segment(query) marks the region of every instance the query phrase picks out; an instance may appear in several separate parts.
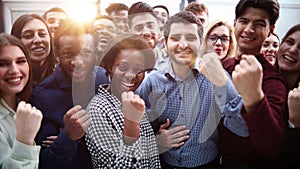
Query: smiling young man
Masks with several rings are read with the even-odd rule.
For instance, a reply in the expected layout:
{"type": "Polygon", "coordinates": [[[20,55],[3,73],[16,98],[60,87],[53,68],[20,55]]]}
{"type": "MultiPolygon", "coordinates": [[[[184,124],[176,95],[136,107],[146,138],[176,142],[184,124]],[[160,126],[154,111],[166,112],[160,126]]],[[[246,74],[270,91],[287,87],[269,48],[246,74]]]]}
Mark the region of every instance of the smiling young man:
{"type": "Polygon", "coordinates": [[[62,168],[77,169],[86,168],[84,169],[92,168],[91,159],[86,147],[84,139],[85,133],[89,125],[89,117],[84,109],[94,95],[99,84],[108,83],[108,79],[105,75],[103,68],[95,67],[95,59],[93,35],[91,30],[87,29],[84,24],[76,22],[72,20],[66,20],[56,31],[54,44],[60,61],[53,74],[47,78],[34,88],[30,102],[42,111],[43,115],[43,120],[40,131],[35,139],[38,145],[42,145],[39,168],[44,169],[62,168]]]}
{"type": "Polygon", "coordinates": [[[129,9],[128,14],[128,22],[131,33],[137,34],[138,35],[142,37],[151,47],[155,53],[156,63],[154,67],[155,68],[160,70],[164,70],[169,64],[169,57],[160,50],[157,45],[159,41],[159,37],[160,29],[158,24],[158,20],[153,8],[153,7],[146,3],[142,2],[137,2],[132,5],[129,9]]]}
{"type": "Polygon", "coordinates": [[[247,128],[240,127],[245,124],[239,115],[240,106],[242,102],[241,98],[234,89],[233,85],[227,76],[220,62],[215,53],[205,54],[200,70],[197,60],[199,53],[203,31],[202,24],[192,12],[184,11],[170,17],[166,24],[164,32],[166,41],[166,45],[171,61],[169,66],[165,71],[161,70],[150,73],[148,77],[144,80],[138,92],[145,101],[147,114],[154,130],[157,135],[157,141],[161,151],[160,157],[162,164],[162,168],[172,169],[179,168],[195,168],[216,167],[218,163],[218,140],[219,140],[217,127],[220,120],[221,116],[226,119],[226,126],[232,131],[240,135],[247,135],[247,128]],[[231,120],[235,119],[235,124],[241,128],[238,130],[231,120]],[[213,74],[207,75],[204,70],[213,74]]]}
{"type": "Polygon", "coordinates": [[[286,115],[284,110],[287,93],[286,87],[283,79],[268,62],[260,52],[261,47],[264,41],[270,33],[274,30],[276,22],[279,16],[279,5],[277,0],[265,0],[261,1],[253,0],[240,0],[236,6],[234,26],[237,43],[237,47],[236,56],[223,62],[224,67],[232,76],[235,87],[242,97],[244,102],[241,114],[247,124],[250,133],[249,137],[243,138],[235,135],[224,128],[222,128],[221,152],[224,168],[241,168],[247,166],[248,168],[276,167],[276,161],[282,153],[284,142],[286,115]]]}

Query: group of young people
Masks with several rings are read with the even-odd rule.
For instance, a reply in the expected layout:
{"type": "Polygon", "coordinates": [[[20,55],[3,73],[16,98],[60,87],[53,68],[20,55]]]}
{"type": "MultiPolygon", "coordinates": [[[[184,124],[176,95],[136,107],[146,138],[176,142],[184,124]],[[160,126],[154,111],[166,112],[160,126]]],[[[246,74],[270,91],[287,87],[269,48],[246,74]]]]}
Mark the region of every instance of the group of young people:
{"type": "Polygon", "coordinates": [[[277,0],[241,0],[236,4],[234,26],[223,20],[216,20],[203,25],[204,21],[191,11],[185,10],[164,19],[158,19],[157,15],[165,16],[169,13],[164,6],[153,7],[144,2],[137,2],[127,9],[123,5],[120,12],[124,17],[124,11],[128,10],[127,20],[119,17],[112,7],[107,9],[108,13],[115,15],[115,20],[127,21],[128,27],[123,24],[115,26],[113,16],[97,17],[92,24],[83,24],[62,16],[62,22],[51,20],[57,27],[49,29],[47,19],[35,14],[22,15],[13,24],[11,34],[0,33],[0,168],[148,168],[164,168],[168,169],[183,168],[201,169],[206,168],[299,168],[297,159],[300,149],[298,144],[300,136],[300,86],[300,24],[291,27],[280,42],[274,31],[279,14],[280,6],[277,0]],[[262,49],[271,44],[279,49],[262,49]],[[164,42],[158,47],[159,42],[164,42]]]}

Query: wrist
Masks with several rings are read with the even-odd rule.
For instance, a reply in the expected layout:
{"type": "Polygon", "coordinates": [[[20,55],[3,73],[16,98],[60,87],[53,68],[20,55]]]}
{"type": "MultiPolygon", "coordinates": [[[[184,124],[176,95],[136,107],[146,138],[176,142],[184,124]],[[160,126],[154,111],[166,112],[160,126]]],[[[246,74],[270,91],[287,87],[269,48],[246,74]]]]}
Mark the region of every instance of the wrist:
{"type": "Polygon", "coordinates": [[[124,135],[128,137],[137,138],[140,136],[140,123],[133,121],[130,120],[126,118],[124,118],[124,135]]]}

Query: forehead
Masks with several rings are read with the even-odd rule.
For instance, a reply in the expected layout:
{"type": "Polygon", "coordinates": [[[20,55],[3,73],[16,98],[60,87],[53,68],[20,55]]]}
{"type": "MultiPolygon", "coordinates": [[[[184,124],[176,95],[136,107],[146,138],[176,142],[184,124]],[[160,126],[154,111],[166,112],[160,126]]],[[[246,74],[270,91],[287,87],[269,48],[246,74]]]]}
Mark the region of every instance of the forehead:
{"type": "Polygon", "coordinates": [[[196,24],[188,23],[173,23],[170,28],[170,35],[175,34],[194,34],[198,35],[197,26],[196,24]]]}
{"type": "Polygon", "coordinates": [[[218,26],[217,26],[212,29],[210,33],[212,33],[210,34],[214,33],[229,34],[229,29],[226,27],[228,26],[222,25],[218,26]]]}
{"type": "Polygon", "coordinates": [[[288,36],[288,38],[291,38],[295,40],[297,42],[295,43],[300,43],[300,30],[296,31],[288,36]]]}
{"type": "Polygon", "coordinates": [[[269,20],[269,14],[264,10],[256,8],[249,7],[245,9],[243,13],[242,13],[238,19],[240,18],[244,18],[249,20],[250,21],[264,21],[268,24],[270,23],[269,20]]]}
{"type": "Polygon", "coordinates": [[[33,30],[42,29],[47,30],[47,27],[46,26],[41,20],[37,19],[33,19],[29,21],[28,21],[24,26],[22,30],[22,32],[29,31],[29,30],[33,30]]]}
{"type": "Polygon", "coordinates": [[[60,45],[62,45],[59,47],[63,47],[65,45],[73,45],[70,47],[83,47],[85,48],[92,49],[94,46],[93,36],[90,34],[84,34],[80,35],[64,35],[59,38],[60,45]]]}
{"type": "Polygon", "coordinates": [[[143,13],[141,14],[135,14],[135,15],[132,20],[132,25],[136,25],[150,23],[148,22],[157,23],[157,20],[152,14],[148,13],[143,13]]]}
{"type": "Polygon", "coordinates": [[[66,19],[67,18],[66,14],[62,12],[52,11],[48,13],[47,14],[47,19],[52,18],[62,19],[66,19]]]}
{"type": "Polygon", "coordinates": [[[4,45],[0,51],[0,59],[14,59],[14,57],[18,57],[25,56],[24,52],[23,52],[19,46],[11,45],[6,45],[5,47],[4,45]]]}
{"type": "Polygon", "coordinates": [[[93,26],[101,25],[115,27],[114,23],[110,20],[109,19],[101,18],[103,19],[99,19],[95,21],[94,20],[93,26]]]}
{"type": "Polygon", "coordinates": [[[167,12],[164,8],[158,7],[156,8],[154,8],[155,13],[156,12],[163,13],[167,14],[167,12]]]}

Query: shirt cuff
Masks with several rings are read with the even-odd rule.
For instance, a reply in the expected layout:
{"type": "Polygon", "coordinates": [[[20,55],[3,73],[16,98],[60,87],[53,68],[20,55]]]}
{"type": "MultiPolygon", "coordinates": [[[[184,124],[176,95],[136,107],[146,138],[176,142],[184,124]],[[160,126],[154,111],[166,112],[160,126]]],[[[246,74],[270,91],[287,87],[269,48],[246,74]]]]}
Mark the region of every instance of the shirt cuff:
{"type": "Polygon", "coordinates": [[[38,162],[39,158],[40,148],[42,147],[34,145],[30,145],[24,144],[16,140],[15,139],[14,145],[12,151],[12,157],[15,157],[15,159],[22,159],[22,160],[26,159],[31,161],[35,161],[38,162]]]}

